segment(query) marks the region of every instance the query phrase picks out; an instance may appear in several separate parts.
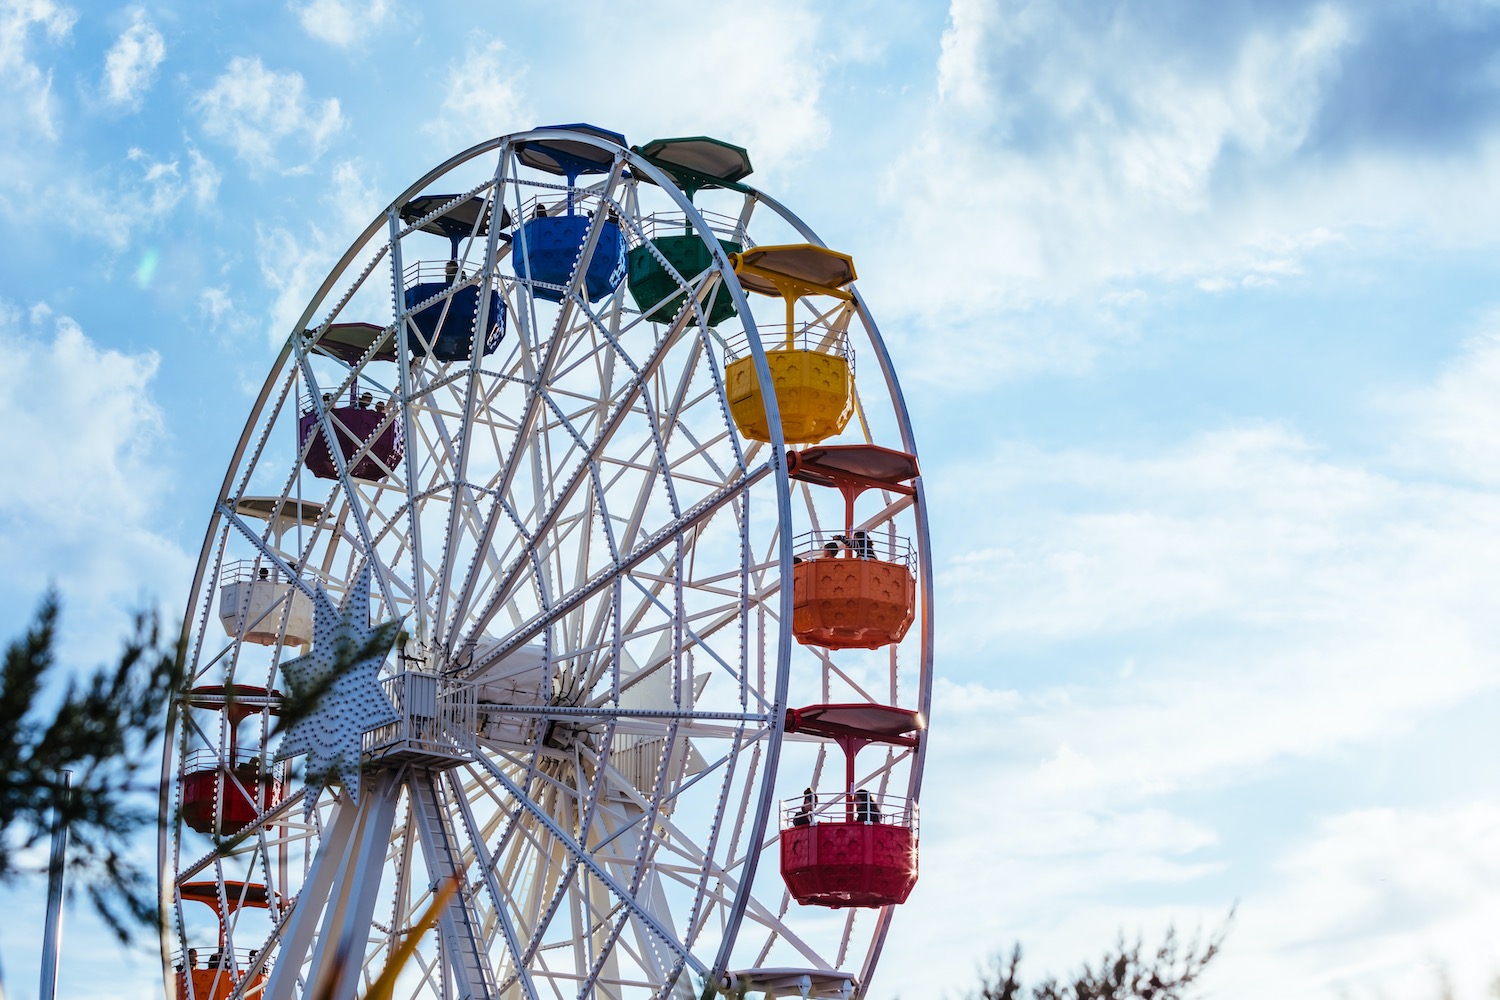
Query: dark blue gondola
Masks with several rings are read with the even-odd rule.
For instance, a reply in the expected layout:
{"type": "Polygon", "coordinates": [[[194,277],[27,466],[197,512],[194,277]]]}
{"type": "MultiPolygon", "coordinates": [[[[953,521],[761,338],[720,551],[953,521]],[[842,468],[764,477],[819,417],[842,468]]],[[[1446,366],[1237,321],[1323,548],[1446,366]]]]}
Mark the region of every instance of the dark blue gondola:
{"type": "MultiPolygon", "coordinates": [[[[431,354],[435,359],[445,362],[470,360],[472,354],[473,330],[478,319],[479,287],[471,285],[456,290],[446,302],[439,301],[414,314],[410,320],[423,337],[408,336],[408,349],[413,356],[422,357],[429,353],[422,337],[431,345],[431,354]]],[[[482,355],[489,355],[497,349],[504,335],[506,315],[505,304],[493,289],[489,295],[489,327],[483,342],[482,355]]],[[[447,281],[420,281],[405,288],[405,305],[409,310],[421,302],[447,291],[450,286],[447,281]]]]}
{"type": "MultiPolygon", "coordinates": [[[[614,159],[610,152],[577,140],[527,140],[517,145],[517,158],[528,166],[568,178],[567,214],[552,216],[540,214],[525,223],[515,237],[513,264],[517,277],[530,283],[533,297],[554,302],[560,302],[578,264],[593,218],[574,214],[574,186],[579,175],[607,173],[614,159]]],[[[598,301],[616,290],[626,275],[626,241],[618,223],[611,218],[600,223],[598,238],[584,274],[584,291],[590,301],[598,301]]],[[[625,136],[584,123],[543,128],[583,132],[624,147],[625,136]]]]}
{"type": "MultiPolygon", "coordinates": [[[[465,281],[459,262],[459,244],[465,239],[488,236],[491,208],[484,198],[471,197],[424,224],[420,230],[447,237],[451,244],[450,260],[440,267],[432,262],[419,263],[407,271],[404,287],[404,306],[409,310],[465,281]]],[[[407,332],[408,351],[416,358],[430,355],[441,362],[466,361],[472,357],[475,325],[479,322],[480,287],[472,285],[456,289],[446,300],[439,300],[415,313],[410,319],[420,337],[407,332]]],[[[482,355],[488,355],[498,348],[505,331],[506,315],[505,303],[493,289],[488,296],[487,327],[482,343],[482,355]]],[[[411,199],[400,211],[404,220],[413,223],[457,198],[453,195],[428,195],[411,199]]],[[[502,228],[511,225],[510,216],[502,210],[500,224],[502,228]]]]}

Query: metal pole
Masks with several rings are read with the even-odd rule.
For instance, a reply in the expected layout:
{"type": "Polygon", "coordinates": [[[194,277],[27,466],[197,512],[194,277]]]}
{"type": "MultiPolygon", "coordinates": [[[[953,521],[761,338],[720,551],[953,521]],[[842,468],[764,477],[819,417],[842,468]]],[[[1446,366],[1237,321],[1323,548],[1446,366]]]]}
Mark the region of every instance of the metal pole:
{"type": "Polygon", "coordinates": [[[53,808],[53,824],[48,879],[48,897],[45,921],[39,1000],[55,1000],[62,924],[62,908],[66,854],[69,831],[66,816],[66,807],[71,795],[71,770],[62,772],[60,795],[53,808]]]}

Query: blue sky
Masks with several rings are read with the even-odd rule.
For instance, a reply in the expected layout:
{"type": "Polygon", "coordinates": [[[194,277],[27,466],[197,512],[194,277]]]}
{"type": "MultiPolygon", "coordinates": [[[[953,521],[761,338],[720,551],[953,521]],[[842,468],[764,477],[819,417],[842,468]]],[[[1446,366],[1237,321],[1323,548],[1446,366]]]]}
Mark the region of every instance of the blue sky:
{"type": "MultiPolygon", "coordinates": [[[[1500,320],[1495,253],[1500,224],[1500,8],[1482,0],[1422,2],[967,0],[939,3],[601,4],[418,4],[407,0],[114,4],[0,1],[0,255],[1,546],[6,635],[18,631],[49,580],[64,594],[68,654],[84,663],[107,657],[142,599],[179,614],[209,507],[246,411],[281,338],[328,267],[373,214],[430,166],[482,138],[552,122],[593,121],[639,140],[708,133],[749,147],[759,183],[855,259],[911,406],[930,501],[938,581],[939,675],[923,808],[923,879],[895,926],[875,993],[916,999],[961,989],[987,954],[1020,940],[1031,972],[1062,972],[1126,934],[1214,925],[1238,902],[1230,943],[1207,983],[1218,999],[1436,997],[1445,975],[1459,997],[1481,997],[1500,970],[1500,803],[1491,766],[1500,748],[1500,631],[1492,608],[1500,577],[1500,320]]],[[[152,958],[118,957],[81,911],[69,917],[69,957],[106,962],[65,973],[63,991],[105,997],[154,996],[152,958]]],[[[9,888],[0,936],[12,997],[32,996],[41,885],[9,888]]]]}

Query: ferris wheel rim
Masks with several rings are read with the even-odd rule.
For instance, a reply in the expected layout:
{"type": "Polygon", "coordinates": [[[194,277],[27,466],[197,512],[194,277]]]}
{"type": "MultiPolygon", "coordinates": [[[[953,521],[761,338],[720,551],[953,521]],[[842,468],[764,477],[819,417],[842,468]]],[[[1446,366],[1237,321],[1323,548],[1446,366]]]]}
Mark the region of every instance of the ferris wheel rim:
{"type": "MultiPolygon", "coordinates": [[[[917,575],[923,612],[920,617],[922,631],[920,655],[922,666],[918,673],[920,688],[918,709],[924,719],[931,718],[933,672],[932,665],[935,652],[934,597],[933,571],[927,508],[923,478],[918,476],[915,483],[916,495],[914,510],[923,544],[919,548],[920,570],[917,575]]],[[[857,286],[851,288],[851,293],[875,352],[893,404],[904,449],[912,455],[918,454],[908,408],[889,351],[863,296],[857,286]]],[[[893,907],[885,907],[878,918],[879,929],[861,972],[861,983],[868,983],[881,953],[894,916],[893,907]]],[[[813,228],[778,200],[757,189],[757,197],[788,222],[809,242],[827,247],[813,228]]],[[[929,741],[924,738],[916,746],[916,759],[908,794],[914,801],[920,796],[929,741]]]]}

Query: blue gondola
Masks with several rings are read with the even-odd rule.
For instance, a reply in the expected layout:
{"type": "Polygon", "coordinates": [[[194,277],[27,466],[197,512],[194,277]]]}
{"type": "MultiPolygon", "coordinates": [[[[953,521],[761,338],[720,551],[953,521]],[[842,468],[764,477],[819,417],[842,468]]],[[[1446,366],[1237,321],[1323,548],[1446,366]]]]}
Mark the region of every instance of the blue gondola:
{"type": "MultiPolygon", "coordinates": [[[[444,236],[450,241],[450,259],[444,263],[425,261],[410,266],[403,276],[405,309],[410,309],[449,290],[451,286],[464,282],[458,251],[463,240],[487,236],[491,207],[486,200],[475,196],[459,202],[453,195],[428,195],[414,198],[401,208],[402,219],[412,224],[451,202],[453,207],[422,225],[422,231],[444,236]]],[[[408,352],[415,357],[430,355],[442,362],[465,361],[471,358],[481,290],[476,284],[456,289],[447,300],[439,300],[415,313],[410,320],[421,338],[407,331],[408,352]]],[[[487,327],[482,343],[483,356],[496,350],[506,330],[506,304],[493,289],[488,298],[487,327]]],[[[510,215],[502,210],[500,224],[502,228],[511,225],[510,215]]]]}
{"type": "MultiPolygon", "coordinates": [[[[535,218],[526,223],[515,240],[515,271],[518,277],[534,281],[532,292],[535,297],[555,302],[560,301],[576,266],[592,220],[587,216],[570,215],[535,218]]],[[[585,273],[584,284],[589,301],[597,301],[613,292],[623,280],[626,270],[626,248],[623,234],[617,222],[605,220],[601,225],[599,236],[585,273]]]]}
{"type": "MultiPolygon", "coordinates": [[[[431,354],[437,360],[447,362],[469,360],[472,352],[473,334],[480,299],[478,286],[471,285],[456,290],[446,302],[438,301],[411,316],[411,322],[432,347],[431,354]]],[[[505,331],[506,312],[504,303],[493,289],[489,296],[489,327],[483,342],[482,355],[489,355],[499,346],[505,331]]],[[[446,291],[450,286],[447,281],[420,281],[405,288],[405,305],[409,310],[421,302],[446,291]]],[[[417,357],[425,356],[429,351],[420,338],[408,336],[409,353],[417,357]]]]}
{"type": "MultiPolygon", "coordinates": [[[[518,278],[530,282],[533,297],[554,302],[561,301],[576,268],[592,222],[591,216],[575,214],[574,187],[579,175],[608,173],[614,158],[610,152],[577,140],[526,140],[517,146],[517,158],[528,166],[568,178],[566,214],[549,216],[541,213],[524,224],[514,240],[513,267],[518,278]]],[[[616,291],[626,274],[626,241],[618,223],[611,218],[601,222],[599,235],[584,275],[584,291],[590,301],[597,301],[616,291]]],[[[625,136],[585,124],[547,127],[593,135],[624,147],[625,136]]]]}

